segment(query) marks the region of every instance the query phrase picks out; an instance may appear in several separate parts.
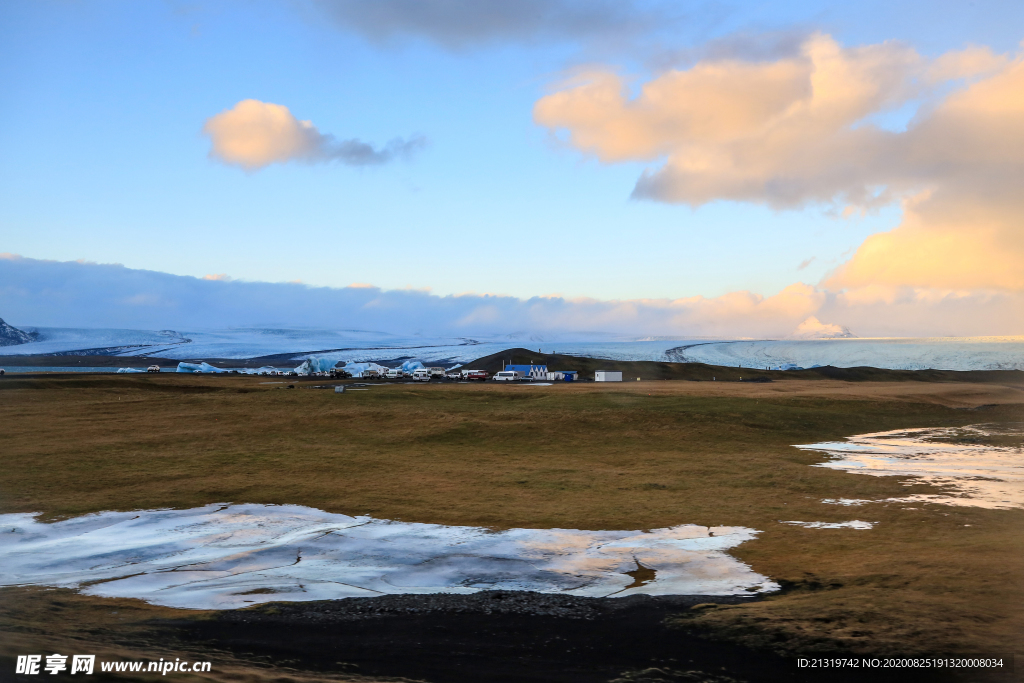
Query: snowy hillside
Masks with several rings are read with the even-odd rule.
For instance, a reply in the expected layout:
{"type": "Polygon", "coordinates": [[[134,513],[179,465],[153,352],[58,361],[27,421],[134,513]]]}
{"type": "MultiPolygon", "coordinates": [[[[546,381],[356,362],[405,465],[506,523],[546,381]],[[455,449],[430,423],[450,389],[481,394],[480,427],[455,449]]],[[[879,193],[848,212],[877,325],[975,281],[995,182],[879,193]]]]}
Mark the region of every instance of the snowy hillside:
{"type": "Polygon", "coordinates": [[[33,336],[8,324],[2,319],[0,319],[0,347],[21,345],[33,341],[33,336]]]}

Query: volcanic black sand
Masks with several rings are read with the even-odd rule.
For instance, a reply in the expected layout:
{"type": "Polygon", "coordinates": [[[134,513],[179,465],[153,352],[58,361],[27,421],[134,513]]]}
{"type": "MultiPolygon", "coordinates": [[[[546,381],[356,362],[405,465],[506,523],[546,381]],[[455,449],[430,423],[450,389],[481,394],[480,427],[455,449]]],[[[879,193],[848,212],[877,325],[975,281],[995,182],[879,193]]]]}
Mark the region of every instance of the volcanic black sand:
{"type": "MultiPolygon", "coordinates": [[[[243,610],[195,612],[150,606],[135,600],[89,598],[64,590],[0,589],[0,622],[16,652],[91,652],[106,660],[148,660],[181,658],[214,663],[210,676],[173,675],[173,679],[292,683],[324,680],[352,682],[421,681],[434,683],[521,682],[581,683],[801,683],[1015,681],[1011,654],[1004,670],[980,672],[867,668],[862,657],[853,657],[860,667],[819,669],[798,666],[798,658],[702,637],[698,629],[687,629],[687,620],[721,606],[757,602],[757,598],[686,596],[587,598],[526,592],[488,591],[470,595],[397,595],[324,601],[269,603],[243,610]],[[56,620],[47,629],[25,628],[26,623],[40,621],[39,610],[56,620]]],[[[35,677],[13,675],[14,656],[0,653],[0,683],[39,680],[35,677]]],[[[90,680],[157,680],[160,676],[96,673],[90,680]]],[[[850,658],[850,654],[825,649],[801,654],[804,659],[850,658]]]]}
{"type": "MultiPolygon", "coordinates": [[[[668,618],[715,607],[715,602],[736,604],[744,599],[691,596],[596,599],[521,592],[493,591],[470,595],[396,595],[377,598],[297,603],[276,603],[252,609],[218,613],[214,618],[175,624],[179,638],[230,650],[242,656],[260,654],[276,661],[301,661],[303,668],[447,683],[545,681],[564,683],[587,683],[601,681],[766,681],[864,681],[864,671],[847,674],[798,668],[795,660],[684,634],[665,623],[668,618]]],[[[871,681],[931,681],[954,680],[934,673],[872,673],[871,681]]]]}

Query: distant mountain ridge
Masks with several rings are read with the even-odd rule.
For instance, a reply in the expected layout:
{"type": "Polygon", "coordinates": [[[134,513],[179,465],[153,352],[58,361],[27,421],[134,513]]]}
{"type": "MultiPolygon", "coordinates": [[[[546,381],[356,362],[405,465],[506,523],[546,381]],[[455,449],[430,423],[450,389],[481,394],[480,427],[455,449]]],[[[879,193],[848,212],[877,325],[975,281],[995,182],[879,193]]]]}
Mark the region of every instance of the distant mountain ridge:
{"type": "Polygon", "coordinates": [[[34,336],[10,325],[0,318],[0,346],[10,346],[28,343],[34,341],[34,336]]]}

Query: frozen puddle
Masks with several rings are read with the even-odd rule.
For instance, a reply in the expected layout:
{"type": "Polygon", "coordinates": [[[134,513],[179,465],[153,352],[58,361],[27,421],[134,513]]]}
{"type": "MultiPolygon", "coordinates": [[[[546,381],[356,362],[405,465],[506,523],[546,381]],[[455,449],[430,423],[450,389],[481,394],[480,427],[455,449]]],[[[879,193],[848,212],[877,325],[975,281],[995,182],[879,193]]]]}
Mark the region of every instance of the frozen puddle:
{"type": "Polygon", "coordinates": [[[178,608],[236,608],[267,601],[301,601],[403,593],[469,593],[492,589],[533,591],[597,597],[648,594],[748,595],[778,589],[778,585],[727,554],[727,550],[757,536],[756,529],[686,525],[648,531],[601,531],[522,529],[494,532],[484,528],[405,523],[328,513],[304,506],[210,505],[196,509],[98,513],[51,524],[37,522],[31,514],[0,514],[0,585],[36,585],[80,587],[86,594],[109,597],[131,597],[178,608]],[[639,569],[650,569],[643,580],[637,579],[639,569]]]}
{"type": "MultiPolygon", "coordinates": [[[[802,449],[822,452],[834,458],[817,466],[876,476],[902,476],[915,477],[926,483],[946,488],[946,492],[936,495],[914,495],[886,500],[896,502],[928,502],[999,509],[1024,508],[1024,424],[1018,423],[1011,425],[978,425],[969,427],[912,429],[868,434],[850,437],[844,442],[828,442],[796,446],[802,449]]],[[[822,502],[844,505],[857,505],[873,501],[854,499],[828,499],[822,502]]]]}

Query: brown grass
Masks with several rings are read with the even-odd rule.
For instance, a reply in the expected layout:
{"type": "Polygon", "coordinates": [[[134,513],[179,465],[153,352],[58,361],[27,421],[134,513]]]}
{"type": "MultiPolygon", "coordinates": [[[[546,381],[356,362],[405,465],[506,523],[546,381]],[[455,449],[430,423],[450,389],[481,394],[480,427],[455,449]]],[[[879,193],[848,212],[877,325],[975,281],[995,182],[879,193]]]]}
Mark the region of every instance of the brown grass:
{"type": "Polygon", "coordinates": [[[809,466],[820,459],[791,445],[886,429],[1024,420],[1024,390],[1012,385],[791,381],[775,383],[637,382],[600,386],[391,385],[337,395],[328,391],[264,383],[252,377],[162,376],[4,379],[0,384],[4,471],[0,483],[0,512],[40,512],[51,518],[100,510],[195,506],[215,502],[288,503],[407,521],[511,527],[610,529],[655,528],[685,523],[749,526],[764,533],[733,553],[759,571],[787,584],[787,593],[756,604],[698,611],[688,623],[739,639],[792,652],[842,648],[867,652],[1020,652],[1024,587],[1024,512],[881,503],[853,509],[821,504],[822,497],[877,498],[931,490],[929,486],[905,487],[895,478],[865,477],[809,466]],[[856,518],[880,522],[872,531],[803,529],[780,524],[780,520],[843,521],[856,518]]]}

